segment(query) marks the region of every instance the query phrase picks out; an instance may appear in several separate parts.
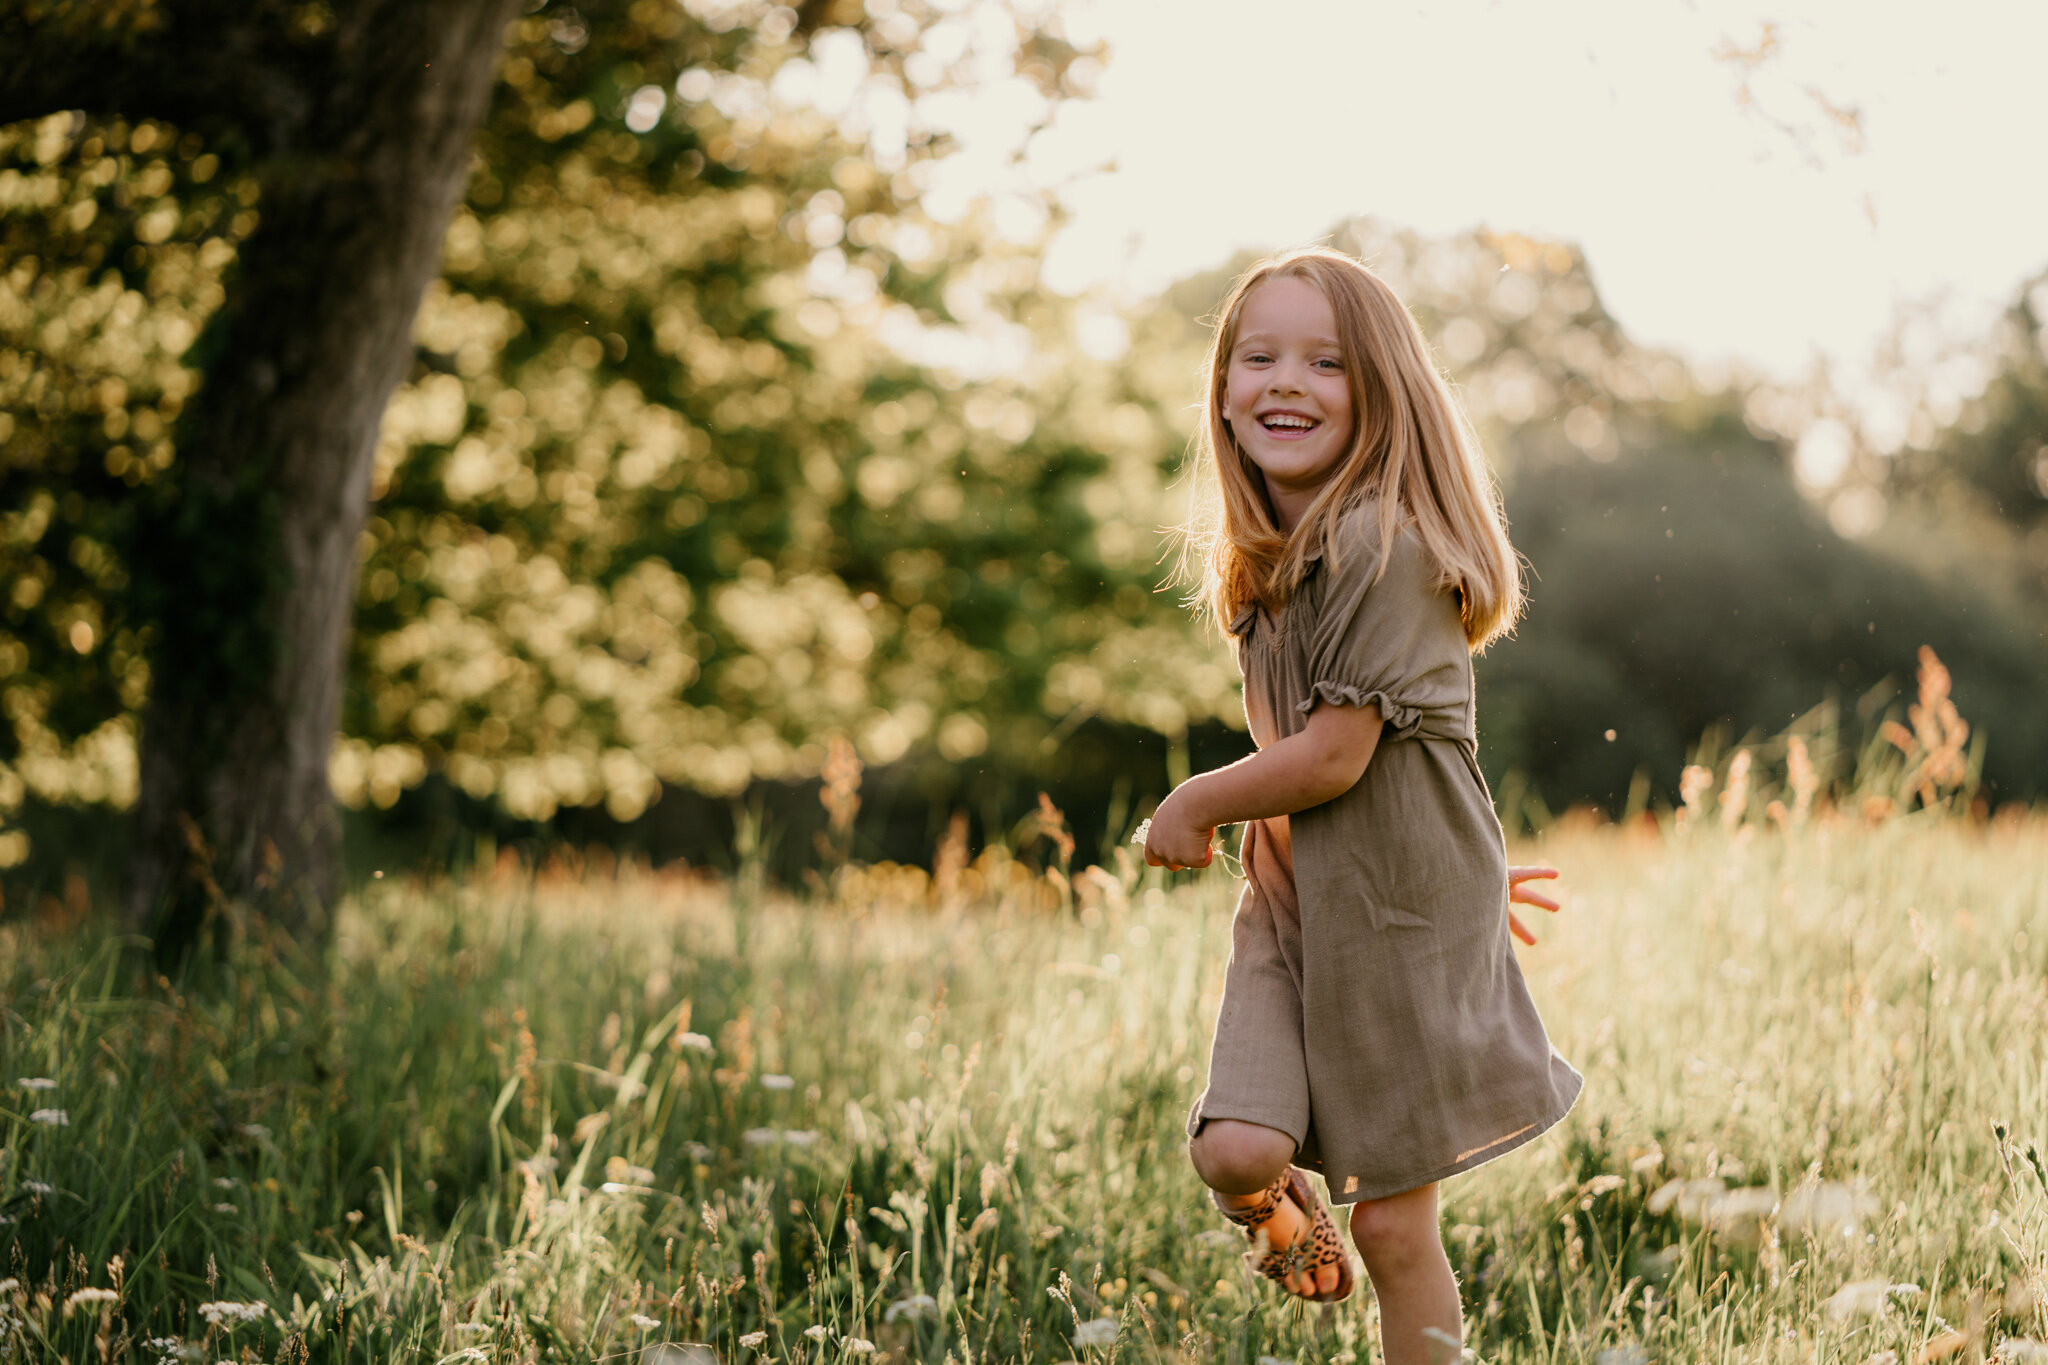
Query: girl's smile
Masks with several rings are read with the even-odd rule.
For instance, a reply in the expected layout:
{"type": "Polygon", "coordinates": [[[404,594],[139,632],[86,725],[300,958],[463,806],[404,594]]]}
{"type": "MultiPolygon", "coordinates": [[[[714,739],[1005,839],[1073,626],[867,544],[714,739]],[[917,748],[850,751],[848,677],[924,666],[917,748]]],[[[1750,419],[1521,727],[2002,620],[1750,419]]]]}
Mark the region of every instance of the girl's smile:
{"type": "Polygon", "coordinates": [[[1239,333],[1228,361],[1224,413],[1237,444],[1263,475],[1268,496],[1283,532],[1289,532],[1351,447],[1355,426],[1351,383],[1339,344],[1333,308],[1321,291],[1304,279],[1283,275],[1260,284],[1243,302],[1239,333]]]}

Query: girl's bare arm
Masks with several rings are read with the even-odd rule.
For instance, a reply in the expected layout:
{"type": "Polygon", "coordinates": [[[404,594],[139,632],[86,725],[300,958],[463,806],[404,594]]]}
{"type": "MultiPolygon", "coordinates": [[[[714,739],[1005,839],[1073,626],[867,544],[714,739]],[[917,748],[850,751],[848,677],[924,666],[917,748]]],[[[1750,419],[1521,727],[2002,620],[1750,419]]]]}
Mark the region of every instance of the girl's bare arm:
{"type": "Polygon", "coordinates": [[[1146,846],[1147,863],[1168,866],[1206,866],[1212,858],[1211,839],[1216,826],[1293,813],[1328,801],[1356,784],[1374,754],[1384,722],[1377,706],[1322,704],[1313,709],[1303,730],[1230,765],[1193,777],[1176,788],[1154,813],[1146,846]]]}

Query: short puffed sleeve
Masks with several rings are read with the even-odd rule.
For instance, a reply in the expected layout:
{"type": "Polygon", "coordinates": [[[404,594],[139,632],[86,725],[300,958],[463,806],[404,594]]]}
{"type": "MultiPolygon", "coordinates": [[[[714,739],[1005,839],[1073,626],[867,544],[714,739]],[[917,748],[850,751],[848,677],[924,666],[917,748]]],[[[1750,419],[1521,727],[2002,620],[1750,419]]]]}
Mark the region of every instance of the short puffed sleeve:
{"type": "Polygon", "coordinates": [[[1376,526],[1368,508],[1343,519],[1334,566],[1327,557],[1304,585],[1314,614],[1304,639],[1307,693],[1296,709],[1309,714],[1321,702],[1357,706],[1375,704],[1386,722],[1388,738],[1401,739],[1421,734],[1460,739],[1467,732],[1470,694],[1469,658],[1454,591],[1441,585],[1432,559],[1412,530],[1398,529],[1381,572],[1376,526]]]}

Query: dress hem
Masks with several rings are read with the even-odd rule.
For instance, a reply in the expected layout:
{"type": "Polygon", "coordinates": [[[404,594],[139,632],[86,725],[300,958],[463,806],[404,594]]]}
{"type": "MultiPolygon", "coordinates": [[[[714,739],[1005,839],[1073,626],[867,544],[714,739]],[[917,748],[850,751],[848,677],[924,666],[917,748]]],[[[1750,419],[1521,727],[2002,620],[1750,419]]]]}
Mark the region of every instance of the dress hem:
{"type": "Polygon", "coordinates": [[[1339,1193],[1337,1182],[1324,1174],[1332,1204],[1340,1206],[1393,1196],[1458,1175],[1505,1155],[1542,1137],[1566,1117],[1574,1106],[1583,1086],[1583,1081],[1561,1107],[1548,1117],[1496,1144],[1481,1148],[1437,1169],[1393,1183],[1366,1187],[1347,1193],[1339,1193]]]}

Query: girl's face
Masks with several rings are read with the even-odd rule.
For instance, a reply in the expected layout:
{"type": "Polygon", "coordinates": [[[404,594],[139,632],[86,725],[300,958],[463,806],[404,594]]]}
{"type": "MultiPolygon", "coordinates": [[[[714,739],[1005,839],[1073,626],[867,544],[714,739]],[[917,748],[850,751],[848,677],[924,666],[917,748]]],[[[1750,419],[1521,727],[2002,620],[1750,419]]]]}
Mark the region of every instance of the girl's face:
{"type": "Polygon", "coordinates": [[[1289,532],[1349,450],[1356,426],[1347,367],[1338,341],[1336,319],[1327,298],[1307,280],[1281,275],[1257,285],[1243,301],[1234,345],[1227,362],[1223,410],[1237,444],[1262,473],[1282,531],[1289,532]]]}

